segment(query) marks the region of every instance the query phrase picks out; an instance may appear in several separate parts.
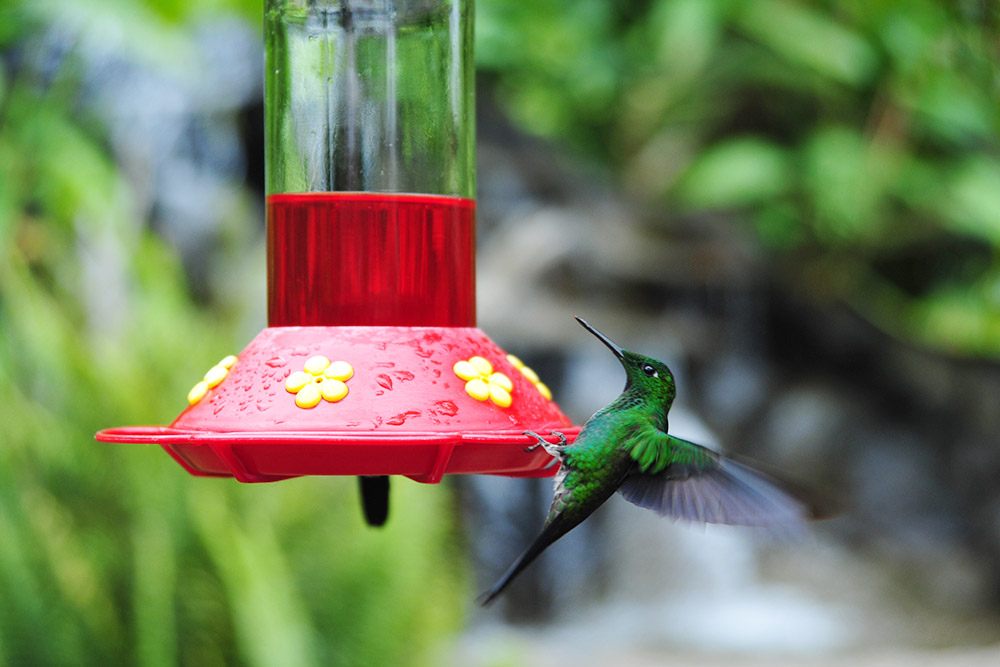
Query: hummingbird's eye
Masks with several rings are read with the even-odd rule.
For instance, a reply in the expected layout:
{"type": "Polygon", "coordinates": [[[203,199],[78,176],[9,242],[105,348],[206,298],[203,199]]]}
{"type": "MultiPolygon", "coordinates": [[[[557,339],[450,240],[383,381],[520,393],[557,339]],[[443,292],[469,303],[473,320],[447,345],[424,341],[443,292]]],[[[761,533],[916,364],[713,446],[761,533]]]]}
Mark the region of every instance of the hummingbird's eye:
{"type": "Polygon", "coordinates": [[[658,377],[658,374],[655,368],[651,364],[647,364],[642,367],[643,372],[650,377],[658,377]]]}

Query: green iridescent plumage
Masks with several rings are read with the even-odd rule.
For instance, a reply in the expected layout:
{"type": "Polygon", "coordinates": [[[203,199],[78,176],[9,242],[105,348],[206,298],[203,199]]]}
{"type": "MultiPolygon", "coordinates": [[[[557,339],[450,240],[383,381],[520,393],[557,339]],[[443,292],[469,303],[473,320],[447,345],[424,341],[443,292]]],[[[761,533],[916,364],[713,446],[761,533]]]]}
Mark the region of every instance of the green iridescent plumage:
{"type": "Polygon", "coordinates": [[[492,588],[483,595],[480,602],[488,604],[497,597],[512,579],[548,546],[584,520],[617,491],[630,502],[667,516],[701,522],[770,527],[783,530],[797,530],[809,515],[806,506],[760,474],[709,449],[668,434],[668,413],[676,394],[673,375],[665,363],[622,349],[580,318],[578,322],[610,348],[625,368],[627,381],[622,395],[587,421],[572,445],[560,433],[552,433],[560,440],[555,444],[532,432],[538,443],[529,449],[541,446],[561,464],[556,476],[554,499],[541,533],[492,588]]]}
{"type": "Polygon", "coordinates": [[[648,422],[636,427],[623,442],[623,447],[637,463],[641,472],[649,474],[656,474],[673,465],[692,466],[700,468],[718,464],[718,454],[697,445],[667,435],[648,422]]]}

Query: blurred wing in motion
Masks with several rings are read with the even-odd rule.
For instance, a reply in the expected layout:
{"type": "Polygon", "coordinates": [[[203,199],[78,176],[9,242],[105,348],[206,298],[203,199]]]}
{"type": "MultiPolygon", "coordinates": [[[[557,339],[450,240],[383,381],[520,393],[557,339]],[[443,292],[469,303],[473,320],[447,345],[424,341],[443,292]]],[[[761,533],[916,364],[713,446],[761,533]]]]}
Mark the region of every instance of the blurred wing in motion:
{"type": "Polygon", "coordinates": [[[811,514],[808,506],[785,491],[764,475],[708,449],[662,433],[662,446],[671,454],[665,457],[669,462],[657,472],[643,472],[640,464],[627,476],[618,490],[627,501],[665,516],[697,522],[761,527],[782,530],[801,529],[811,514]]]}

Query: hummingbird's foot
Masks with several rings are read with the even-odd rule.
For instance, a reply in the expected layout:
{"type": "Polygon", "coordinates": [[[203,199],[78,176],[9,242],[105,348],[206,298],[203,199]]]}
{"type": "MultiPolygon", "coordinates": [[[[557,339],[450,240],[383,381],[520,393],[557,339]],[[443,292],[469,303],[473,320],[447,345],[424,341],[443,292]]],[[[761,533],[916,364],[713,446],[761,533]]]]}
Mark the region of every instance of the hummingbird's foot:
{"type": "Polygon", "coordinates": [[[527,453],[533,452],[541,446],[549,444],[544,438],[538,434],[530,430],[523,432],[524,435],[528,435],[533,437],[538,441],[534,444],[523,448],[523,451],[527,453]]]}
{"type": "Polygon", "coordinates": [[[567,444],[566,436],[560,432],[551,432],[559,439],[558,443],[552,443],[548,441],[542,436],[532,431],[525,431],[523,435],[530,435],[538,441],[534,444],[524,448],[525,452],[529,453],[534,451],[540,447],[544,448],[547,453],[554,457],[554,460],[558,460],[563,449],[567,444]]]}

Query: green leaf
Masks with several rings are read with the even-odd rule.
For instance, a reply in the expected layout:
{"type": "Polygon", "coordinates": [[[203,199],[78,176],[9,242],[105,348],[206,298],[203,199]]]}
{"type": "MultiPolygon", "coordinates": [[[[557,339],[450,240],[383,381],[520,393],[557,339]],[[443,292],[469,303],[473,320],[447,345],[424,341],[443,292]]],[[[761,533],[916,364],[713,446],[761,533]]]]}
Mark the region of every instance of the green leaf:
{"type": "MultiPolygon", "coordinates": [[[[718,3],[695,0],[668,0],[655,4],[648,21],[644,22],[644,30],[649,34],[648,41],[654,50],[655,62],[668,71],[686,80],[702,71],[717,47],[721,26],[720,7],[718,3]]],[[[649,53],[640,53],[639,57],[648,58],[649,53]]]]}
{"type": "Polygon", "coordinates": [[[877,239],[884,228],[884,219],[879,213],[879,206],[895,170],[893,158],[850,127],[824,127],[812,135],[803,152],[804,179],[814,207],[817,232],[831,242],[840,239],[861,240],[877,239]]]}
{"type": "Polygon", "coordinates": [[[995,100],[990,98],[989,91],[975,86],[963,72],[939,72],[918,89],[903,98],[909,106],[922,116],[923,122],[936,134],[950,140],[963,143],[976,138],[988,140],[995,138],[997,125],[997,106],[995,100]]]}
{"type": "Polygon", "coordinates": [[[1000,246],[1000,162],[995,158],[983,156],[971,156],[951,172],[948,179],[946,198],[939,202],[940,212],[952,229],[987,241],[996,246],[1000,246]]]}
{"type": "Polygon", "coordinates": [[[853,86],[860,86],[869,82],[875,73],[878,62],[876,51],[861,34],[834,20],[829,16],[802,4],[780,0],[759,0],[744,4],[744,10],[737,17],[738,24],[749,34],[794,64],[810,68],[839,82],[853,86]]]}
{"type": "Polygon", "coordinates": [[[743,137],[724,142],[713,147],[696,160],[681,180],[678,187],[678,197],[682,203],[691,208],[727,208],[752,204],[778,196],[787,191],[792,183],[792,170],[787,152],[771,143],[755,137],[743,137]]]}

